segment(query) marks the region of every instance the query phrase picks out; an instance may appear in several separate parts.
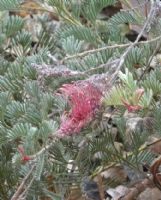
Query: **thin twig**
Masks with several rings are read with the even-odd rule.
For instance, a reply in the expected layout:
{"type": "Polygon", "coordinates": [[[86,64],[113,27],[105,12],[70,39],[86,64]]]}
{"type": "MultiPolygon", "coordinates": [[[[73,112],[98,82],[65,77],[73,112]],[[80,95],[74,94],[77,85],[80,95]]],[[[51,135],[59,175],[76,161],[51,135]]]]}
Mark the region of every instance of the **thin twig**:
{"type": "Polygon", "coordinates": [[[146,1],[136,6],[126,9],[122,9],[120,10],[125,12],[139,9],[144,6],[150,1],[147,0],[146,1]]]}
{"type": "Polygon", "coordinates": [[[35,179],[35,177],[33,177],[30,182],[25,188],[25,189],[22,194],[21,194],[17,200],[27,199],[26,198],[26,196],[28,191],[32,184],[35,179]]]}
{"type": "MultiPolygon", "coordinates": [[[[161,142],[161,138],[159,138],[159,139],[153,142],[149,143],[144,146],[142,146],[142,147],[138,149],[138,153],[141,152],[145,151],[146,150],[153,145],[155,145],[157,143],[161,142]]],[[[129,152],[129,154],[128,152],[126,156],[131,156],[135,153],[132,152],[129,152]]]]}
{"type": "Polygon", "coordinates": [[[111,82],[114,82],[116,80],[118,72],[119,72],[121,68],[124,63],[125,59],[129,53],[136,44],[138,44],[139,40],[142,36],[148,25],[150,25],[153,20],[154,15],[155,17],[156,9],[156,3],[152,2],[151,8],[147,19],[144,25],[136,39],[134,43],[132,43],[122,55],[118,64],[118,66],[116,70],[112,76],[111,78],[111,82]]]}
{"type": "Polygon", "coordinates": [[[153,52],[153,53],[150,58],[145,70],[143,72],[140,76],[139,80],[139,82],[150,68],[152,66],[150,65],[153,59],[157,52],[160,48],[161,44],[161,40],[158,45],[157,43],[157,45],[154,51],[153,52]]]}
{"type": "Polygon", "coordinates": [[[46,151],[52,147],[54,143],[52,141],[50,144],[44,147],[39,151],[35,154],[30,156],[31,160],[35,159],[46,151]]]}
{"type": "Polygon", "coordinates": [[[89,69],[83,72],[82,73],[87,76],[87,74],[95,71],[99,69],[106,69],[111,66],[112,66],[118,62],[118,59],[116,59],[116,60],[102,64],[96,67],[92,68],[89,69]]]}
{"type": "MultiPolygon", "coordinates": [[[[85,51],[81,53],[65,57],[61,62],[62,63],[63,63],[67,60],[76,58],[80,58],[85,56],[89,54],[95,53],[106,50],[111,49],[119,48],[123,48],[131,46],[131,44],[135,44],[133,43],[129,42],[131,43],[123,44],[117,44],[109,46],[101,47],[102,48],[93,49],[86,51],[85,51]]],[[[154,42],[160,39],[161,39],[161,36],[157,36],[159,37],[156,37],[150,40],[137,42],[137,44],[145,44],[154,42]]],[[[139,38],[140,40],[140,37],[139,38]]]]}
{"type": "Polygon", "coordinates": [[[35,165],[33,165],[31,169],[26,176],[25,176],[20,185],[12,197],[11,200],[18,200],[19,196],[20,196],[24,189],[24,187],[26,183],[29,178],[35,167],[35,165]]]}
{"type": "Polygon", "coordinates": [[[159,142],[161,142],[161,138],[159,138],[159,139],[155,141],[148,144],[147,143],[147,147],[149,147],[159,142]]]}
{"type": "Polygon", "coordinates": [[[57,133],[56,131],[55,134],[54,132],[51,136],[50,134],[51,143],[42,148],[42,149],[35,154],[30,156],[31,160],[34,160],[35,159],[43,153],[48,150],[53,146],[54,142],[55,142],[59,139],[63,137],[62,136],[58,134],[57,133]]]}

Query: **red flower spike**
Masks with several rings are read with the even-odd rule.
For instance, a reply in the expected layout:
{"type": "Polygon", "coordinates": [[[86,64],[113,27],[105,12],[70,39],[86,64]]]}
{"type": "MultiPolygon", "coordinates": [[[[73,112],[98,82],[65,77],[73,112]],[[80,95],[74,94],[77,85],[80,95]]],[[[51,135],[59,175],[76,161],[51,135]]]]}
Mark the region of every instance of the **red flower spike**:
{"type": "Polygon", "coordinates": [[[143,108],[142,107],[138,105],[130,105],[127,101],[123,100],[122,101],[123,103],[129,112],[134,112],[139,110],[143,108]]]}
{"type": "Polygon", "coordinates": [[[63,114],[59,131],[60,134],[65,135],[69,135],[73,133],[79,133],[82,128],[94,117],[95,110],[99,107],[100,101],[102,94],[93,84],[85,82],[87,83],[83,84],[66,84],[59,90],[68,97],[69,105],[71,106],[71,110],[66,114],[63,114]]]}
{"type": "Polygon", "coordinates": [[[22,157],[22,161],[27,162],[33,159],[29,156],[27,155],[25,155],[22,157]]]}
{"type": "Polygon", "coordinates": [[[18,150],[21,155],[21,159],[23,162],[27,162],[33,159],[29,156],[27,155],[25,155],[25,154],[23,146],[18,146],[18,150]]]}

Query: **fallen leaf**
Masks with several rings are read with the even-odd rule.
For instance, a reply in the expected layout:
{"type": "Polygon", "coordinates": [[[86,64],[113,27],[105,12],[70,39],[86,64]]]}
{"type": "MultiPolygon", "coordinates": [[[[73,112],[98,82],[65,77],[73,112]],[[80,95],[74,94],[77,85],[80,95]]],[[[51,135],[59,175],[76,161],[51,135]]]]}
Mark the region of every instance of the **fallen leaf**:
{"type": "Polygon", "coordinates": [[[118,200],[122,197],[126,195],[129,191],[130,190],[126,187],[121,185],[117,187],[113,189],[114,188],[110,188],[106,191],[108,195],[110,195],[112,198],[112,200],[118,200]]]}
{"type": "Polygon", "coordinates": [[[156,188],[147,188],[138,196],[137,200],[161,200],[161,192],[158,188],[154,187],[156,188]]]}

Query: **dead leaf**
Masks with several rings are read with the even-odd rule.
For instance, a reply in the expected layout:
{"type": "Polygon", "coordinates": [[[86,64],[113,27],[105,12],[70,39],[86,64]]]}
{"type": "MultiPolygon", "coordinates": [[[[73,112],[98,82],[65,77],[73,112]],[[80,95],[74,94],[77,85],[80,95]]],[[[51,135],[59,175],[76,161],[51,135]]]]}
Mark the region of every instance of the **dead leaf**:
{"type": "Polygon", "coordinates": [[[153,152],[153,153],[160,154],[161,154],[161,140],[159,138],[155,137],[150,137],[149,140],[150,140],[150,144],[153,143],[153,144],[149,146],[149,150],[153,152]]]}
{"type": "Polygon", "coordinates": [[[111,17],[122,9],[122,5],[119,1],[113,6],[108,6],[104,8],[103,9],[101,13],[101,15],[102,15],[106,18],[110,18],[111,17]]]}
{"type": "Polygon", "coordinates": [[[130,190],[126,187],[121,185],[117,187],[113,189],[114,188],[110,188],[106,191],[108,195],[110,195],[112,198],[112,200],[118,200],[122,197],[126,195],[129,191],[130,190]]]}
{"type": "MultiPolygon", "coordinates": [[[[140,193],[144,191],[147,187],[151,187],[154,186],[151,180],[146,178],[146,179],[143,180],[136,184],[135,184],[133,188],[130,188],[129,193],[122,198],[121,200],[133,200],[137,198],[140,193]]],[[[152,198],[151,200],[153,200],[152,198]]]]}
{"type": "Polygon", "coordinates": [[[10,12],[10,15],[17,15],[23,18],[27,17],[27,16],[39,13],[42,8],[40,4],[37,2],[33,0],[27,0],[23,2],[22,2],[20,6],[20,11],[14,11],[10,12]]]}
{"type": "Polygon", "coordinates": [[[161,200],[161,192],[158,188],[154,187],[156,188],[147,188],[138,196],[137,200],[161,200]]]}
{"type": "Polygon", "coordinates": [[[161,164],[161,156],[159,156],[153,163],[151,167],[150,166],[150,170],[153,176],[153,180],[156,186],[160,189],[161,189],[161,177],[160,173],[159,168],[161,164]]]}
{"type": "Polygon", "coordinates": [[[119,166],[115,166],[113,167],[112,167],[108,169],[107,170],[102,172],[101,175],[103,178],[111,180],[114,180],[119,183],[122,183],[127,180],[127,175],[124,169],[122,168],[124,167],[119,166]]]}

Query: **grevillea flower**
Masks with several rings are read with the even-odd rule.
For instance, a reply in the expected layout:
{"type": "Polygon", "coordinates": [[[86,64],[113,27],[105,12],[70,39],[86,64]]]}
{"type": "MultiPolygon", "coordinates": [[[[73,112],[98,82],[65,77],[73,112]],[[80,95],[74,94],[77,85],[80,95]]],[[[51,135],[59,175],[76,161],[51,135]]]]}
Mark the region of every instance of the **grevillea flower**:
{"type": "Polygon", "coordinates": [[[122,101],[124,105],[127,109],[129,112],[134,112],[139,110],[142,109],[142,106],[138,105],[139,103],[139,101],[144,93],[144,89],[140,88],[136,90],[131,100],[133,103],[128,103],[130,102],[123,99],[122,101]]]}
{"type": "Polygon", "coordinates": [[[32,160],[32,158],[30,156],[26,155],[25,154],[23,146],[18,146],[18,150],[21,156],[21,160],[24,162],[29,162],[27,161],[32,160]]]}
{"type": "Polygon", "coordinates": [[[61,93],[67,96],[68,98],[69,105],[71,108],[69,112],[65,112],[62,117],[59,132],[62,135],[69,135],[75,133],[79,133],[82,128],[94,117],[95,111],[99,106],[100,105],[100,101],[102,94],[98,88],[92,84],[88,82],[82,83],[84,82],[79,82],[81,83],[70,84],[66,84],[60,89],[61,93]]]}
{"type": "Polygon", "coordinates": [[[126,108],[129,112],[134,112],[139,110],[143,108],[139,105],[130,105],[127,101],[123,100],[122,101],[123,103],[126,108]]]}

